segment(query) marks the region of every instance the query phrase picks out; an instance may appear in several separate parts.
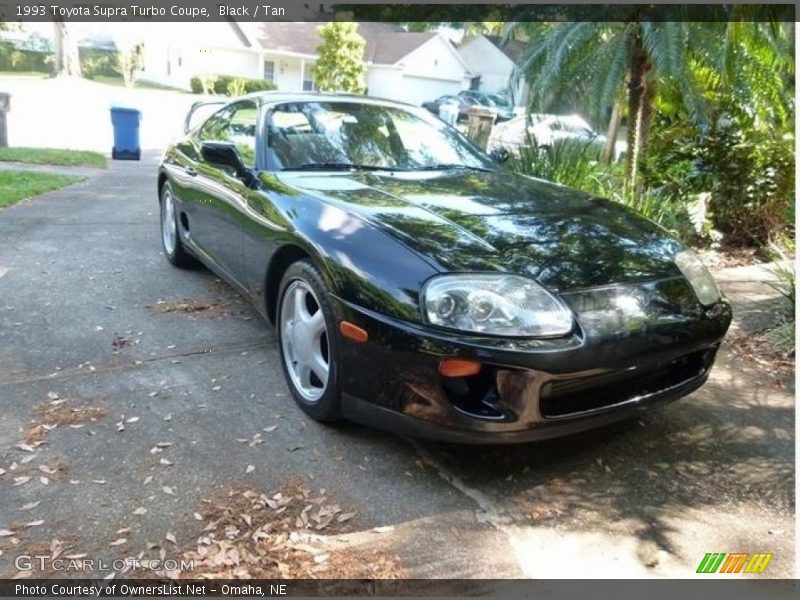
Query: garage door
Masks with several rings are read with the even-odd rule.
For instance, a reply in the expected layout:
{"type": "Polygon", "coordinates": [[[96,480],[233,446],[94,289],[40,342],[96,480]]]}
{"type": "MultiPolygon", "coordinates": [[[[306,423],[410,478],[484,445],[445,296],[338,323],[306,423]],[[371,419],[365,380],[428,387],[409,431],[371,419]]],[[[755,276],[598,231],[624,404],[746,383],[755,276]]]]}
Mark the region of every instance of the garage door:
{"type": "Polygon", "coordinates": [[[435,99],[443,95],[455,95],[464,88],[461,82],[436,79],[414,76],[403,76],[401,89],[397,90],[397,99],[412,104],[419,105],[423,102],[435,99]]]}

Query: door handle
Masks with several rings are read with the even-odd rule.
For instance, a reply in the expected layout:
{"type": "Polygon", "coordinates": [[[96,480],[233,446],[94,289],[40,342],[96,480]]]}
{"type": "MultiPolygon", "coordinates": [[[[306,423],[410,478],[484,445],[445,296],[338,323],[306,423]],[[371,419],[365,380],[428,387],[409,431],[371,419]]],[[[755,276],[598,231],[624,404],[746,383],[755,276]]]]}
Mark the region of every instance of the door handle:
{"type": "Polygon", "coordinates": [[[194,168],[190,167],[186,166],[188,167],[185,167],[185,173],[188,175],[193,177],[197,175],[197,171],[194,168]]]}

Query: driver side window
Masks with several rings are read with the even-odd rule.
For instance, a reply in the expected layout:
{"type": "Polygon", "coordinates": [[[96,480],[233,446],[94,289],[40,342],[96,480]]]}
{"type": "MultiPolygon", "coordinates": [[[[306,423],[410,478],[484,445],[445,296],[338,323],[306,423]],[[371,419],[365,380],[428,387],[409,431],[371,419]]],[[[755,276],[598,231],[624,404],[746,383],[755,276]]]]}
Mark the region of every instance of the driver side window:
{"type": "Polygon", "coordinates": [[[251,102],[240,102],[224,109],[215,114],[202,127],[199,134],[200,141],[211,141],[228,142],[235,145],[245,166],[252,169],[256,167],[256,132],[258,116],[257,106],[251,102]]]}

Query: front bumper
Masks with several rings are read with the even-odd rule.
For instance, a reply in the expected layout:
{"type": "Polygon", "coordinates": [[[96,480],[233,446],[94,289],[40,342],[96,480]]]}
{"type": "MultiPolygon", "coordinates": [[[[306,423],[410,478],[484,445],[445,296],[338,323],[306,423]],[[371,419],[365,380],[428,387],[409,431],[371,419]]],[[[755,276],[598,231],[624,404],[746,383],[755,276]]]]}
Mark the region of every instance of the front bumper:
{"type": "Polygon", "coordinates": [[[615,326],[613,318],[600,318],[604,305],[595,294],[590,305],[577,295],[568,299],[582,324],[573,336],[555,340],[526,340],[490,339],[437,330],[424,325],[398,320],[339,301],[337,308],[341,318],[355,323],[369,333],[369,342],[359,344],[346,339],[341,340],[343,413],[346,418],[407,435],[466,443],[500,443],[523,442],[571,434],[632,416],[638,412],[680,398],[699,388],[706,380],[731,319],[731,308],[724,300],[707,310],[686,312],[681,319],[673,312],[668,319],[651,318],[632,328],[629,318],[615,326]],[[447,378],[438,373],[441,359],[460,358],[480,361],[484,367],[478,375],[462,378],[447,378]]]}

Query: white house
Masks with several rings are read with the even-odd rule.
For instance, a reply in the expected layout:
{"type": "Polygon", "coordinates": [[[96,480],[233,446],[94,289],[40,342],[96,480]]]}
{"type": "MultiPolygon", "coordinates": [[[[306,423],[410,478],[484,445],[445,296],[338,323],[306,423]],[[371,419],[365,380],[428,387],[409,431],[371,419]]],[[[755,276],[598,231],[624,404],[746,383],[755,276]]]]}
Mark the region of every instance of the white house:
{"type": "MultiPolygon", "coordinates": [[[[309,22],[230,23],[183,24],[176,37],[175,25],[153,24],[144,42],[144,68],[139,78],[188,90],[192,76],[202,73],[214,73],[272,80],[280,91],[301,91],[314,89],[312,70],[321,40],[317,31],[321,23],[309,22]]],[[[374,23],[359,23],[359,32],[366,41],[364,60],[367,69],[366,82],[369,94],[417,104],[468,88],[473,77],[463,57],[443,34],[435,32],[420,33],[402,31],[392,24],[374,23]]]]}
{"type": "Polygon", "coordinates": [[[527,100],[528,92],[527,85],[522,78],[511,90],[511,81],[513,72],[521,57],[524,45],[512,40],[502,44],[500,38],[493,36],[478,35],[466,38],[458,47],[458,51],[474,77],[469,86],[473,89],[502,94],[508,93],[516,106],[524,106],[527,100]]]}

